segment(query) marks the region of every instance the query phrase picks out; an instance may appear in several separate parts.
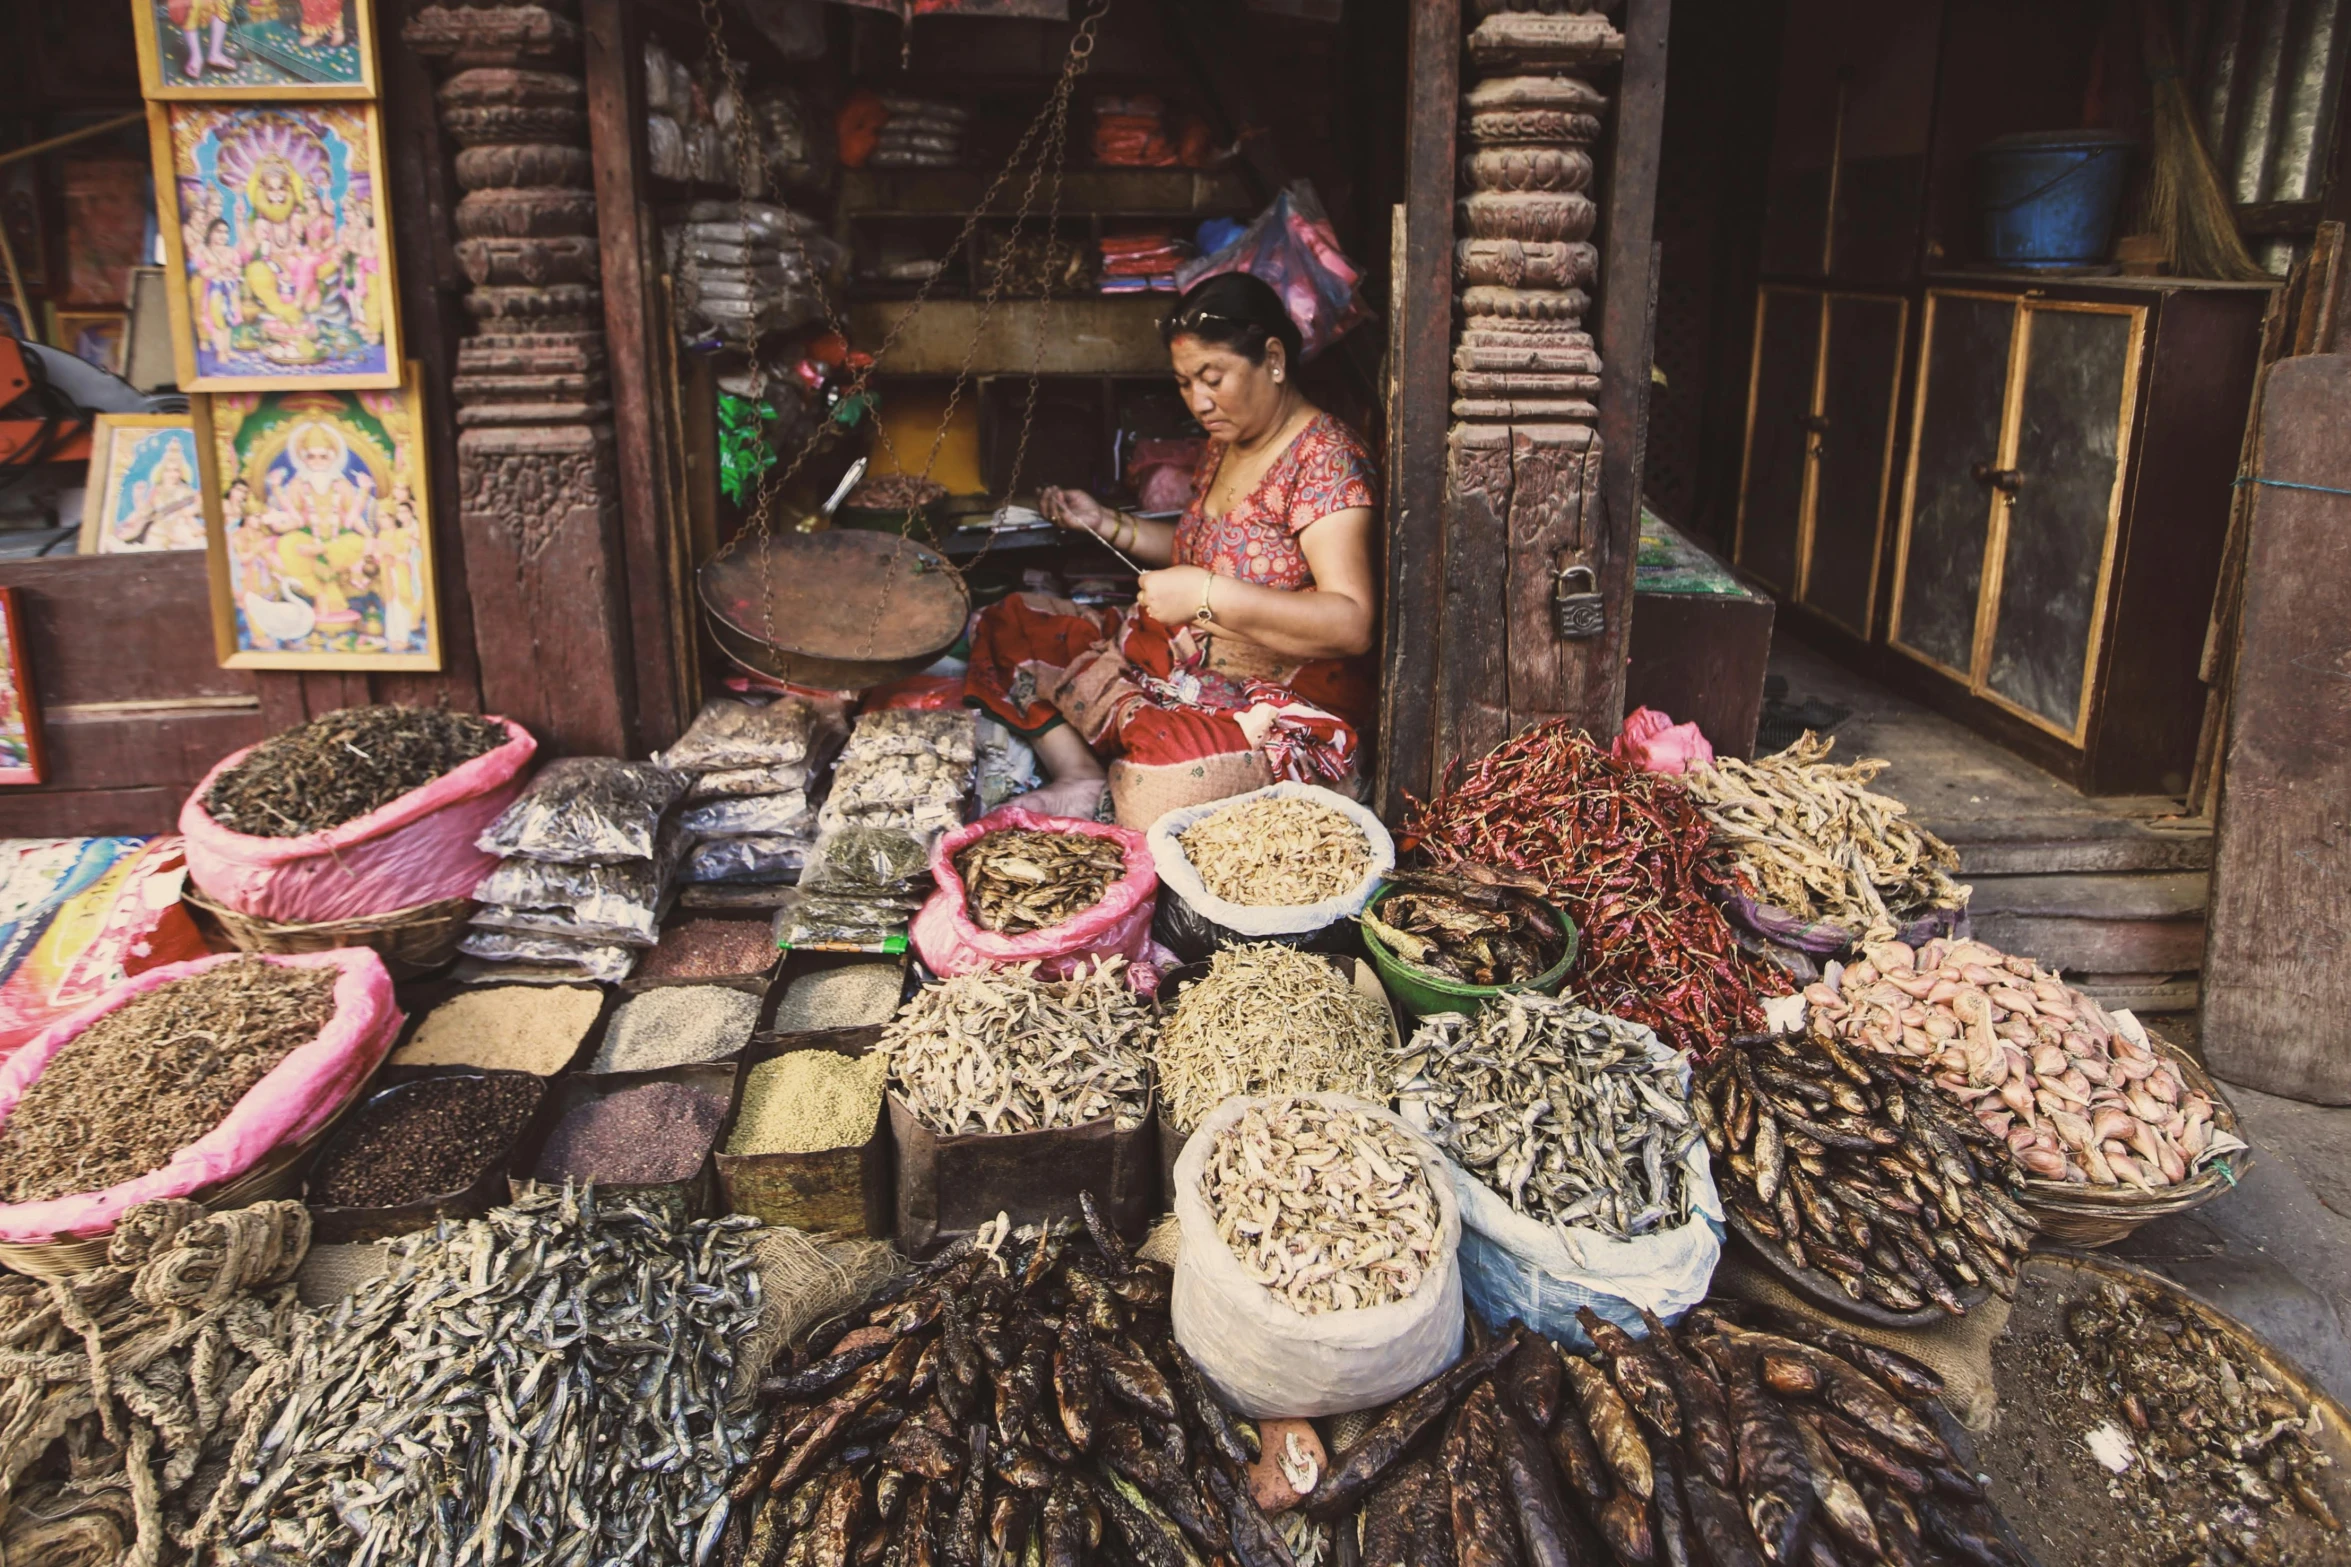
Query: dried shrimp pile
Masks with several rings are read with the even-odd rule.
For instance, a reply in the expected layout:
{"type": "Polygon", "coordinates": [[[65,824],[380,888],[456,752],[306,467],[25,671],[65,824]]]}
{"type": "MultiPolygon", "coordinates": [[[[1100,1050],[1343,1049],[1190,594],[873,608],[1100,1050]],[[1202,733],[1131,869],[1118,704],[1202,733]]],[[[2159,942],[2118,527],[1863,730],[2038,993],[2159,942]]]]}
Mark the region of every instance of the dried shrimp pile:
{"type": "Polygon", "coordinates": [[[210,1217],[193,1201],[163,1201],[129,1208],[111,1240],[105,1265],[52,1284],[15,1274],[0,1278],[0,1343],[8,1351],[0,1388],[0,1503],[11,1561],[59,1561],[24,1545],[21,1526],[37,1517],[53,1535],[69,1516],[99,1560],[152,1563],[210,1537],[236,1488],[224,1479],[249,1461],[260,1433],[251,1418],[288,1384],[291,1352],[310,1326],[291,1282],[309,1247],[310,1219],[302,1203],[272,1201],[210,1217]],[[73,1478],[60,1486],[34,1480],[45,1460],[61,1449],[73,1478]],[[96,1554],[109,1538],[119,1548],[96,1554]]]}
{"type": "Polygon", "coordinates": [[[1009,829],[985,834],[954,856],[956,871],[966,884],[968,909],[975,922],[991,932],[1016,934],[1058,925],[1100,902],[1110,885],[1124,876],[1124,852],[1116,840],[1079,833],[1009,829]]]}
{"type": "Polygon", "coordinates": [[[1421,1023],[1397,1075],[1401,1111],[1464,1167],[1507,1199],[1512,1208],[1560,1228],[1587,1227],[1623,1240],[1684,1224],[1692,1212],[1684,1156],[1701,1135],[1681,1089],[1683,1061],[1651,1059],[1654,1036],[1647,1028],[1548,997],[1509,992],[1490,1001],[1473,1020],[1459,1013],[1436,1014],[1421,1023]]]}
{"type": "Polygon", "coordinates": [[[1681,784],[1697,801],[1711,828],[1710,844],[1761,903],[1812,920],[1832,921],[1890,936],[1896,924],[1931,909],[1964,906],[1971,889],[1951,878],[1960,861],[1951,846],[1909,820],[1905,804],[1866,786],[1891,763],[1875,758],[1841,766],[1826,762],[1833,740],[1808,733],[1787,749],[1751,762],[1729,757],[1682,775],[1681,784]]]}
{"type": "Polygon", "coordinates": [[[389,1271],[362,1285],[304,1342],[285,1385],[249,1413],[238,1441],[239,1494],[228,1500],[220,1539],[226,1560],[260,1566],[276,1563],[706,1561],[728,1519],[730,1473],[748,1450],[756,1416],[727,1409],[735,1347],[760,1319],[760,1283],[748,1244],[755,1221],[735,1216],[676,1228],[632,1206],[597,1207],[592,1195],[542,1188],[510,1207],[398,1241],[389,1271]]]}
{"type": "Polygon", "coordinates": [[[1441,1228],[1440,1209],[1413,1139],[1389,1120],[1354,1109],[1292,1097],[1253,1104],[1217,1135],[1203,1167],[1200,1191],[1222,1239],[1252,1279],[1303,1315],[1374,1307],[1411,1297],[1435,1259],[1441,1228]]]}
{"type": "Polygon", "coordinates": [[[2216,1123],[2216,1103],[2158,1053],[2134,1020],[2126,1023],[2027,958],[2010,956],[1979,942],[1936,939],[1916,951],[1896,941],[1865,944],[1864,959],[1805,989],[1814,1028],[1846,1042],[1910,1059],[2007,1142],[2027,1171],[2038,1178],[2110,1188],[2126,1186],[2149,1194],[2184,1181],[2247,1144],[2216,1123]]]}
{"type": "Polygon", "coordinates": [[[1177,836],[1185,857],[1213,895],[1230,903],[1256,907],[1300,907],[1356,889],[1371,868],[1372,849],[1361,828],[1342,812],[1307,798],[1268,796],[1233,805],[1202,819],[1177,836]]]}
{"type": "Polygon", "coordinates": [[[1154,1016],[1126,982],[1123,959],[1113,957],[1065,980],[1039,980],[1035,964],[970,972],[926,986],[900,1009],[877,1046],[889,1055],[891,1087],[922,1122],[938,1135],[1020,1132],[1081,1125],[1111,1115],[1121,1131],[1142,1125],[1148,1105],[1147,1058],[1155,1037],[1154,1016]]]}
{"type": "Polygon", "coordinates": [[[1222,948],[1212,956],[1208,975],[1183,987],[1153,1052],[1163,1120],[1186,1134],[1228,1097],[1334,1092],[1385,1098],[1391,1045],[1388,1015],[1379,1001],[1355,989],[1327,959],[1273,942],[1222,948]]]}

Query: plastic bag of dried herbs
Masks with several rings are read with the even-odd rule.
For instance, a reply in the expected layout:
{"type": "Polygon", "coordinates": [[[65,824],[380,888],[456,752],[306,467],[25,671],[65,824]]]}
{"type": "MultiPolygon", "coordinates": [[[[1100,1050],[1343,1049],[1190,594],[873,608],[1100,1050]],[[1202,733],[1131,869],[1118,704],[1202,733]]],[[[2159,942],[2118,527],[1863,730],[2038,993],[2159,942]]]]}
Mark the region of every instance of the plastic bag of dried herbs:
{"type": "Polygon", "coordinates": [[[761,767],[774,768],[807,761],[824,727],[814,706],[800,698],[785,697],[762,705],[735,698],[715,698],[705,703],[679,741],[654,758],[660,765],[677,770],[698,772],[761,767]]]}
{"type": "Polygon", "coordinates": [[[628,979],[640,955],[635,949],[615,944],[586,943],[554,935],[470,928],[457,948],[462,954],[493,962],[519,962],[574,970],[585,978],[611,984],[628,979]]]}
{"type": "Polygon", "coordinates": [[[687,775],[652,763],[597,757],[559,759],[542,769],[527,791],[483,833],[476,846],[497,856],[575,863],[610,863],[655,857],[663,818],[682,797],[691,779],[687,775]]]}
{"type": "Polygon", "coordinates": [[[814,827],[815,812],[808,806],[804,792],[796,790],[785,793],[725,798],[687,806],[679,822],[690,833],[706,837],[754,834],[808,836],[814,827]]]}
{"type": "Polygon", "coordinates": [[[902,898],[920,894],[931,886],[930,849],[936,836],[895,827],[845,826],[819,835],[801,877],[802,888],[835,894],[902,898]]]}
{"type": "Polygon", "coordinates": [[[788,884],[801,877],[811,841],[802,835],[748,835],[705,840],[689,851],[681,877],[689,886],[722,883],[788,884]]]}
{"type": "Polygon", "coordinates": [[[804,887],[785,895],[773,920],[776,939],[781,947],[879,951],[904,950],[909,909],[899,902],[883,899],[831,896],[808,892],[804,887]]]}

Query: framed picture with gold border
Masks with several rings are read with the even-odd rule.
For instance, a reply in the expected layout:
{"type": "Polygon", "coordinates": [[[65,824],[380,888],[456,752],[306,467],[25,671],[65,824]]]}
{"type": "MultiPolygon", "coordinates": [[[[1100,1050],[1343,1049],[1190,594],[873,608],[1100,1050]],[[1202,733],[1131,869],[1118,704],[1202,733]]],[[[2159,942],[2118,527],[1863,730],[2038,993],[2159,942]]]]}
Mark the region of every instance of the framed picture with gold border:
{"type": "Polygon", "coordinates": [[[373,0],[296,0],[295,5],[258,6],[234,0],[132,0],[142,92],[149,99],[316,101],[376,97],[378,89],[373,0]]]}
{"type": "Polygon", "coordinates": [[[200,462],[191,414],[99,414],[95,417],[78,546],[81,555],[109,555],[206,548],[207,539],[200,462]]]}
{"type": "Polygon", "coordinates": [[[400,339],[379,109],[372,103],[236,104],[173,102],[148,105],[175,356],[180,388],[192,392],[258,391],[294,387],[342,390],[397,388],[401,383],[400,339]]]}
{"type": "Polygon", "coordinates": [[[110,373],[120,375],[125,367],[128,336],[128,312],[121,309],[84,309],[50,305],[50,344],[110,373]]]}
{"type": "Polygon", "coordinates": [[[437,671],[441,661],[420,367],[411,363],[404,387],[391,390],[283,390],[221,394],[192,400],[205,503],[216,650],[222,666],[269,669],[437,671]]]}
{"type": "Polygon", "coordinates": [[[46,763],[36,696],[25,643],[19,588],[0,586],[0,786],[35,785],[45,781],[46,763]]]}

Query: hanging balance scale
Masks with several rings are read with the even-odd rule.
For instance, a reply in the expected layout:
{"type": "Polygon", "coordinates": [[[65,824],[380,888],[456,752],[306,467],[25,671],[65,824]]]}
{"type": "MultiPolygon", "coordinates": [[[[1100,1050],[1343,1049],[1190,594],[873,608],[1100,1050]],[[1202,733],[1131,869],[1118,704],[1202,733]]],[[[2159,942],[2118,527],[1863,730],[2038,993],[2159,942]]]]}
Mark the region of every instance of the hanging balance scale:
{"type": "MultiPolygon", "coordinates": [[[[842,691],[863,690],[917,673],[931,664],[964,634],[973,603],[964,575],[941,551],[895,531],[829,528],[829,518],[865,473],[866,460],[855,463],[819,511],[815,531],[775,531],[770,524],[777,494],[813,453],[822,425],[788,466],[765,476],[745,528],[697,571],[697,586],[712,636],[727,657],[747,672],[796,685],[842,691]]],[[[963,226],[949,253],[959,253],[1020,164],[1036,149],[1011,227],[1015,242],[1032,212],[1040,184],[1050,171],[1049,234],[1058,231],[1062,168],[1072,90],[1088,64],[1107,3],[1101,3],[1078,24],[1056,88],[963,226]]],[[[928,478],[967,380],[979,339],[1000,298],[1006,272],[999,267],[986,290],[982,312],[921,475],[928,478]]],[[[1034,416],[1047,313],[1041,311],[1024,417],[1007,490],[1017,486],[1034,416]]],[[[702,0],[712,59],[740,102],[740,72],[725,42],[715,0],[702,0]]],[[[852,383],[851,394],[862,393],[899,333],[928,300],[928,280],[852,383]]],[[[753,200],[747,136],[737,141],[744,204],[753,200]]],[[[827,325],[848,338],[826,295],[827,325]]]]}

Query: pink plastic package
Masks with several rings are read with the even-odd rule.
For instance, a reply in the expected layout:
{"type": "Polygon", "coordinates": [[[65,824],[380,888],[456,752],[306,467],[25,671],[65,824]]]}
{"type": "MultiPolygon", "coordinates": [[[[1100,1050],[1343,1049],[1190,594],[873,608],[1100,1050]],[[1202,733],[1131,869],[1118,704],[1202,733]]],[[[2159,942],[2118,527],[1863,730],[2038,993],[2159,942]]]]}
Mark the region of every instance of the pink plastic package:
{"type": "Polygon", "coordinates": [[[233,832],[212,818],[202,804],[217,776],[246,756],[251,748],[230,754],[205,775],[183,805],[179,820],[191,877],[202,893],[231,909],[268,920],[313,923],[378,916],[450,898],[468,897],[497,862],[474,847],[476,837],[516,799],[537,744],[519,723],[494,717],[509,733],[509,742],[365,816],[324,831],[280,840],[233,832]]]}
{"type": "Polygon", "coordinates": [[[1615,759],[1654,773],[1677,775],[1696,768],[1711,767],[1716,757],[1711,746],[1695,723],[1674,724],[1669,715],[1644,707],[1628,715],[1611,749],[1615,759]]]}
{"type": "MultiPolygon", "coordinates": [[[[316,954],[265,957],[263,961],[286,966],[335,968],[334,1012],[316,1038],[292,1052],[243,1096],[217,1127],[181,1149],[161,1168],[107,1189],[28,1203],[0,1205],[0,1242],[30,1244],[109,1233],[125,1210],[141,1202],[194,1195],[250,1170],[275,1149],[317,1133],[337,1113],[388,1053],[403,1025],[390,976],[374,951],[340,949],[316,954]]],[[[232,952],[149,970],[48,1029],[0,1065],[0,1123],[4,1121],[56,1053],[99,1019],[149,990],[243,957],[232,952]]]]}
{"type": "Polygon", "coordinates": [[[1039,977],[1062,978],[1097,957],[1118,954],[1130,960],[1130,978],[1140,993],[1155,994],[1166,953],[1150,939],[1159,880],[1143,834],[1110,824],[1032,813],[1015,803],[941,836],[931,851],[931,869],[937,888],[911,922],[910,936],[922,960],[938,975],[952,976],[991,966],[1039,961],[1039,977]],[[953,856],[990,831],[1015,829],[1072,833],[1113,840],[1121,846],[1125,867],[1123,878],[1111,884],[1098,904],[1055,927],[1014,935],[987,931],[973,921],[967,909],[967,888],[954,867],[953,856]]]}

